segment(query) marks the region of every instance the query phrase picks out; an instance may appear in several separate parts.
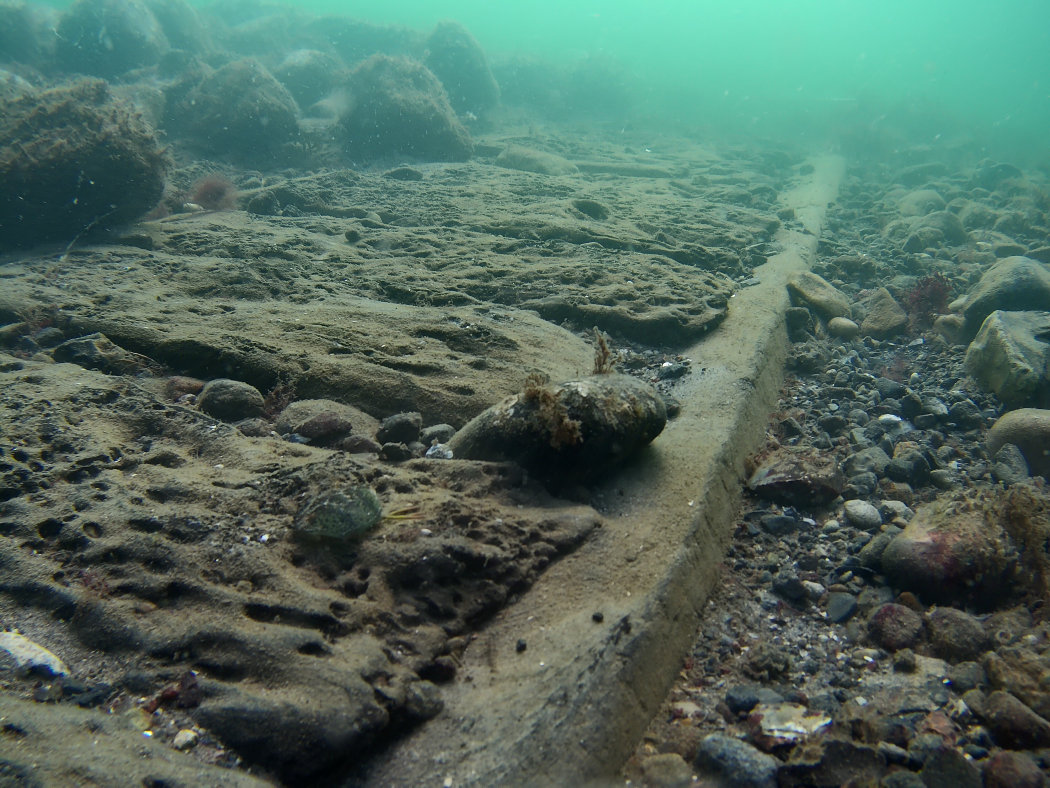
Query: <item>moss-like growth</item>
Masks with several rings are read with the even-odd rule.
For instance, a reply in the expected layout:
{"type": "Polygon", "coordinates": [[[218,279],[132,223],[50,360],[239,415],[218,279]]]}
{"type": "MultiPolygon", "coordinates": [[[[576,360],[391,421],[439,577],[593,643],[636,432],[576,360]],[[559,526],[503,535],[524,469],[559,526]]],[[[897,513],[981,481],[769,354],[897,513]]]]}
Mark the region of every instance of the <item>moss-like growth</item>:
{"type": "Polygon", "coordinates": [[[149,125],[129,106],[112,98],[106,84],[98,80],[80,80],[39,93],[0,103],[0,247],[16,247],[51,241],[71,242],[86,233],[132,221],[155,207],[163,193],[165,175],[169,162],[149,125]]]}
{"type": "Polygon", "coordinates": [[[358,66],[350,76],[351,106],[341,119],[348,154],[357,159],[372,160],[388,156],[410,156],[424,160],[460,161],[468,159],[472,152],[472,143],[468,132],[457,119],[443,87],[435,75],[422,64],[409,58],[375,55],[358,66]]]}
{"type": "MultiPolygon", "coordinates": [[[[1001,525],[1021,551],[1021,561],[1025,571],[1024,575],[1030,579],[1030,592],[1044,602],[1050,599],[1050,499],[1045,490],[1040,490],[1028,484],[1018,484],[1010,487],[1003,496],[1000,512],[1001,525]]],[[[1046,615],[1045,604],[1038,608],[1042,617],[1046,615]]]]}

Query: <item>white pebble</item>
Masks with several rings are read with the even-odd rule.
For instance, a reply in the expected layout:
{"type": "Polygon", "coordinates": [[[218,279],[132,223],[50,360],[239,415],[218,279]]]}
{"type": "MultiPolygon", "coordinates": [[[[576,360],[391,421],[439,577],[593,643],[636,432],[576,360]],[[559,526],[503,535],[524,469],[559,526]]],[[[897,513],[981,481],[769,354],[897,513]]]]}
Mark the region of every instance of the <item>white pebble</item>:
{"type": "Polygon", "coordinates": [[[173,745],[176,750],[186,750],[191,748],[196,745],[199,739],[199,735],[194,731],[190,729],[181,729],[175,736],[173,740],[173,745]]]}

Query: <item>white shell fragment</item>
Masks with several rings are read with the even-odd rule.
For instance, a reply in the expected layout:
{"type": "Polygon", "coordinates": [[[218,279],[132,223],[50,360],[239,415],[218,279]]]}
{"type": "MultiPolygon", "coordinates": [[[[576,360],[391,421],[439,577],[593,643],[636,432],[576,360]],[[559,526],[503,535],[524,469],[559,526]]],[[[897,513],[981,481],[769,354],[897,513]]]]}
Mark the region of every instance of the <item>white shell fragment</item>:
{"type": "Polygon", "coordinates": [[[69,671],[60,658],[47,649],[26,638],[18,632],[8,631],[1,631],[0,636],[0,650],[6,651],[14,660],[18,670],[27,672],[37,669],[43,669],[49,671],[52,676],[68,675],[69,671]]]}

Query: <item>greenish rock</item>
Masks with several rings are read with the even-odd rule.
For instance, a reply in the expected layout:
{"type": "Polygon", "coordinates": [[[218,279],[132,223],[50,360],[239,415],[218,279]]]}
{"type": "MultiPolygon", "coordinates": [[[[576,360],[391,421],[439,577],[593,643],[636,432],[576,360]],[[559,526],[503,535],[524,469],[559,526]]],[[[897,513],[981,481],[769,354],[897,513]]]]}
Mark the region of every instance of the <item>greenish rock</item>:
{"type": "Polygon", "coordinates": [[[373,529],[383,519],[382,504],[374,491],[366,485],[354,485],[339,490],[320,493],[307,501],[298,512],[293,524],[293,534],[300,540],[340,544],[356,541],[373,529]]]}
{"type": "Polygon", "coordinates": [[[793,304],[808,306],[826,320],[838,317],[849,317],[851,313],[849,297],[818,275],[808,271],[802,271],[792,276],[786,285],[793,304]]]}

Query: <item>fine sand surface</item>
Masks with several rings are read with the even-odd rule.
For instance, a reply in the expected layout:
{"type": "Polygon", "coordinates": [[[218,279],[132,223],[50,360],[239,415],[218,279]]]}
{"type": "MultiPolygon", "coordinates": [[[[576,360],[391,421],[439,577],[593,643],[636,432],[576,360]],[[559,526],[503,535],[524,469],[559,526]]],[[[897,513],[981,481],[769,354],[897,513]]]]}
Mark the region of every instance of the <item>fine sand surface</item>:
{"type": "Polygon", "coordinates": [[[243,173],[240,209],[176,214],[134,225],[120,239],[7,256],[0,267],[0,305],[9,353],[0,358],[3,511],[0,532],[0,623],[60,656],[70,673],[62,682],[16,672],[3,688],[4,716],[18,726],[13,763],[44,782],[112,784],[113,773],[215,784],[229,779],[218,767],[238,761],[265,780],[352,779],[416,782],[445,763],[457,782],[615,773],[666,691],[724,546],[743,457],[758,437],[781,370],[785,272],[808,263],[842,167],[836,158],[807,167],[784,153],[703,146],[686,140],[535,132],[486,138],[470,163],[370,172],[336,171],[291,178],[243,173]],[[662,364],[687,362],[692,371],[674,392],[682,413],[633,466],[595,486],[550,494],[513,464],[417,459],[400,463],[286,440],[261,421],[239,430],[197,410],[172,375],[243,380],[279,401],[326,398],[354,407],[354,432],[371,439],[378,420],[406,410],[457,427],[540,372],[556,382],[591,372],[594,326],[608,332],[626,370],[654,380],[662,364]],[[313,496],[357,484],[373,487],[390,517],[345,552],[297,543],[291,536],[296,514],[313,496]],[[25,335],[64,340],[98,333],[115,345],[78,364],[61,363],[18,338],[25,335]],[[510,143],[561,156],[576,166],[549,176],[503,167],[495,158],[510,143]],[[142,731],[169,748],[180,728],[199,731],[199,744],[179,758],[143,760],[142,731]],[[85,756],[73,731],[113,716],[104,759],[85,756]],[[51,721],[33,696],[62,700],[51,721]],[[594,714],[616,715],[617,725],[583,723],[594,714]],[[74,709],[67,701],[75,693],[98,699],[74,709]]]}

